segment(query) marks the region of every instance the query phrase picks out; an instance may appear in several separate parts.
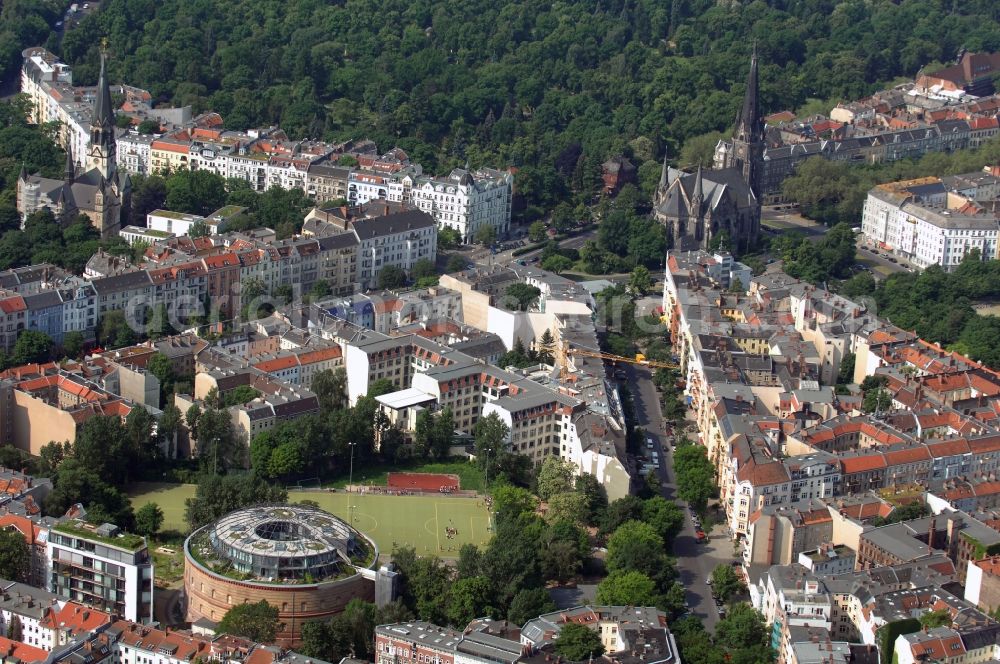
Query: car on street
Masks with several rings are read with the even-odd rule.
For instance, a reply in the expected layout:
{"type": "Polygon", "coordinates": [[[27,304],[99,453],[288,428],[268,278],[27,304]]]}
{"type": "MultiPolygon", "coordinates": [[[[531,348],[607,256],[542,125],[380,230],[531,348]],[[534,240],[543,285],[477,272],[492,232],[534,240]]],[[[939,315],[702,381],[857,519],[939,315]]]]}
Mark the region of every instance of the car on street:
{"type": "Polygon", "coordinates": [[[707,540],[707,535],[701,530],[697,530],[695,534],[696,540],[700,543],[705,543],[707,540]]]}

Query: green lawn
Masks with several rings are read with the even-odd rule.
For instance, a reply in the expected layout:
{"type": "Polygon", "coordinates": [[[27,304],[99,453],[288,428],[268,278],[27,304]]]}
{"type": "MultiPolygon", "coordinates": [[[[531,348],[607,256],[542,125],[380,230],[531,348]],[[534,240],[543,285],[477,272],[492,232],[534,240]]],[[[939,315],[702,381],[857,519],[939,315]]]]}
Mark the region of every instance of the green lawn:
{"type": "MultiPolygon", "coordinates": [[[[386,486],[386,477],[389,472],[412,472],[453,474],[459,476],[461,489],[482,492],[484,483],[482,471],[473,463],[463,459],[457,459],[440,462],[425,462],[394,464],[378,464],[369,462],[365,467],[354,467],[353,480],[354,484],[368,484],[382,486],[386,486]]],[[[323,478],[322,484],[327,487],[344,488],[348,483],[350,475],[346,473],[331,479],[323,478]]]]}
{"type": "Polygon", "coordinates": [[[195,495],[195,484],[173,484],[154,482],[136,482],[129,487],[128,494],[135,510],[148,502],[154,502],[160,507],[164,514],[164,521],[161,530],[176,530],[182,533],[186,531],[186,527],[184,519],[185,499],[195,495]]]}
{"type": "MultiPolygon", "coordinates": [[[[289,501],[313,500],[322,508],[347,520],[349,500],[354,506],[354,526],[374,539],[383,555],[390,554],[394,544],[414,546],[419,554],[436,554],[445,558],[455,558],[462,543],[485,545],[491,537],[487,512],[480,499],[459,497],[429,496],[393,496],[369,494],[364,495],[322,491],[289,491],[289,501]],[[450,526],[457,530],[457,535],[451,539],[446,538],[445,528],[450,526]]],[[[165,517],[163,528],[184,531],[184,499],[194,495],[196,485],[172,485],[156,483],[135,483],[129,492],[133,505],[138,507],[147,502],[156,502],[163,509],[165,517]]]]}

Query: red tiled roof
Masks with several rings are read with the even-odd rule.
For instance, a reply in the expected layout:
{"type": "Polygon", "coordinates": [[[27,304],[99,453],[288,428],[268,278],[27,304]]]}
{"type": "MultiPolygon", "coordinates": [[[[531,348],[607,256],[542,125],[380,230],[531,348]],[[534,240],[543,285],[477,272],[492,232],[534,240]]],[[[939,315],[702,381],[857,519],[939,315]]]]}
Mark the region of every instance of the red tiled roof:
{"type": "Polygon", "coordinates": [[[969,439],[968,442],[970,449],[973,453],[981,453],[1000,450],[1000,435],[996,434],[977,438],[969,439]]]}
{"type": "Polygon", "coordinates": [[[955,439],[926,444],[928,449],[933,458],[938,458],[969,453],[970,449],[968,442],[963,439],[955,439]]]}
{"type": "Polygon", "coordinates": [[[400,310],[403,306],[403,302],[397,298],[390,298],[376,299],[374,305],[375,312],[381,314],[400,310]]]}
{"type": "Polygon", "coordinates": [[[55,611],[49,611],[41,623],[45,627],[65,630],[72,634],[92,631],[102,625],[110,623],[112,617],[107,613],[78,604],[72,601],[65,603],[62,609],[55,611]]]}
{"type": "Polygon", "coordinates": [[[226,267],[239,266],[240,262],[239,256],[232,252],[221,254],[217,254],[214,256],[206,256],[201,260],[205,260],[205,267],[211,270],[216,270],[226,267]]]}
{"type": "Polygon", "coordinates": [[[993,128],[997,128],[1000,124],[996,117],[974,117],[970,123],[970,129],[975,130],[980,130],[993,128]]]}
{"type": "Polygon", "coordinates": [[[130,621],[119,620],[112,626],[122,631],[120,639],[124,644],[150,652],[159,653],[163,647],[175,646],[170,657],[184,661],[190,661],[197,657],[204,659],[209,659],[212,652],[212,642],[195,636],[190,636],[173,631],[167,632],[134,623],[130,621]]]}
{"type": "Polygon", "coordinates": [[[5,637],[0,637],[0,653],[4,656],[5,662],[14,658],[22,663],[43,662],[50,656],[48,652],[40,648],[29,645],[19,641],[14,641],[5,637]]]}
{"type": "Polygon", "coordinates": [[[27,543],[31,546],[38,544],[44,546],[44,543],[39,541],[39,537],[42,531],[41,527],[27,518],[22,516],[10,514],[6,514],[0,517],[0,528],[6,529],[12,527],[18,530],[24,537],[27,543]]]}
{"type": "Polygon", "coordinates": [[[164,141],[153,141],[151,144],[151,149],[156,150],[168,151],[183,154],[189,154],[190,150],[190,145],[164,141]]]}
{"type": "Polygon", "coordinates": [[[271,373],[284,370],[298,365],[297,358],[293,355],[277,358],[259,362],[253,365],[257,369],[267,373],[271,373]]]}
{"type": "Polygon", "coordinates": [[[737,473],[737,477],[739,481],[748,481],[754,487],[778,484],[789,481],[789,477],[787,471],[782,463],[777,461],[773,461],[760,464],[752,461],[743,466],[737,473]]]}
{"type": "Polygon", "coordinates": [[[957,633],[950,636],[924,640],[910,646],[913,657],[919,661],[949,661],[953,658],[966,652],[962,639],[957,633]]]}
{"type": "Polygon", "coordinates": [[[0,310],[8,314],[26,310],[26,306],[22,297],[18,295],[0,300],[0,310]]]}
{"type": "Polygon", "coordinates": [[[332,347],[314,350],[298,354],[299,361],[301,365],[316,363],[338,358],[342,356],[342,349],[338,346],[332,346],[332,347]]]}
{"type": "Polygon", "coordinates": [[[895,465],[900,465],[930,460],[930,455],[926,448],[921,446],[907,449],[888,451],[884,453],[886,464],[890,466],[895,465]]]}
{"type": "Polygon", "coordinates": [[[813,525],[832,521],[832,517],[829,512],[829,510],[821,509],[823,510],[813,510],[801,513],[802,522],[806,525],[813,525]]]}
{"type": "Polygon", "coordinates": [[[844,474],[863,472],[886,467],[886,462],[882,454],[873,454],[872,455],[844,458],[841,462],[844,474]]]}
{"type": "Polygon", "coordinates": [[[850,517],[863,521],[879,516],[884,518],[890,514],[893,508],[892,506],[880,500],[873,500],[865,502],[853,504],[840,508],[839,512],[844,515],[850,517]]]}

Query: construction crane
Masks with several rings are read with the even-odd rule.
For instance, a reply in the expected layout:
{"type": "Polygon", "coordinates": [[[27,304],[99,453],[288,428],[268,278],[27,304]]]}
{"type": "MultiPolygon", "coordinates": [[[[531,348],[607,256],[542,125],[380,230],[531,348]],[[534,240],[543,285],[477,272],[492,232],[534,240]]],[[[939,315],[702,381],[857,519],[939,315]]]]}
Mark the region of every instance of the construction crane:
{"type": "Polygon", "coordinates": [[[680,369],[679,365],[675,363],[652,360],[647,359],[644,354],[638,353],[633,357],[624,356],[587,349],[566,347],[565,352],[566,356],[573,355],[596,358],[613,362],[622,362],[655,368],[672,369],[680,369]]]}

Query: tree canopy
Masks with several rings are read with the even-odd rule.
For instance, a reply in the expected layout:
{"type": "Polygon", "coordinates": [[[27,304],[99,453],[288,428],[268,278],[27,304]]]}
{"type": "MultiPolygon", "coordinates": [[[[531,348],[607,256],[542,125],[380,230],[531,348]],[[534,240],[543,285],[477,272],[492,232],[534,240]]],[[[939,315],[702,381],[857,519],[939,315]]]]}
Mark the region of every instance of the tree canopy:
{"type": "MultiPolygon", "coordinates": [[[[100,36],[110,39],[110,79],[148,88],[156,101],[217,110],[231,129],[279,124],[292,138],[348,139],[368,136],[382,145],[400,144],[428,170],[442,172],[463,165],[517,166],[518,213],[531,221],[567,198],[597,193],[601,162],[624,153],[648,176],[667,144],[687,162],[703,161],[715,137],[687,140],[729,128],[741,102],[751,42],[761,55],[761,99],[764,112],[798,108],[814,98],[830,101],[855,99],[900,76],[911,76],[931,60],[951,60],[962,46],[971,51],[997,51],[1000,34],[991,3],[982,0],[948,4],[919,0],[903,3],[838,3],[831,0],[748,4],[659,2],[655,0],[525,4],[479,0],[461,4],[434,2],[315,3],[310,0],[167,0],[151,4],[143,0],[109,0],[62,38],[62,53],[82,85],[96,81],[100,36]]],[[[16,73],[22,47],[45,42],[48,26],[62,8],[56,2],[4,2],[0,40],[10,73],[16,73]]]]}
{"type": "Polygon", "coordinates": [[[574,662],[587,660],[592,657],[600,657],[604,652],[605,648],[597,631],[591,629],[587,626],[573,622],[569,622],[564,624],[560,630],[555,642],[555,651],[568,660],[574,662]]]}
{"type": "Polygon", "coordinates": [[[23,535],[16,528],[11,528],[0,529],[0,578],[21,582],[27,582],[30,568],[30,554],[27,543],[23,535]]]}
{"type": "Polygon", "coordinates": [[[195,498],[186,498],[185,517],[192,530],[199,527],[235,510],[255,504],[267,502],[286,502],[288,492],[282,487],[269,484],[253,474],[229,475],[222,476],[207,474],[202,476],[197,485],[195,498]]]}
{"type": "Polygon", "coordinates": [[[259,602],[238,604],[229,609],[219,622],[217,631],[221,633],[244,637],[253,641],[268,643],[273,643],[277,633],[283,626],[280,622],[278,608],[269,604],[265,599],[259,602]]]}

